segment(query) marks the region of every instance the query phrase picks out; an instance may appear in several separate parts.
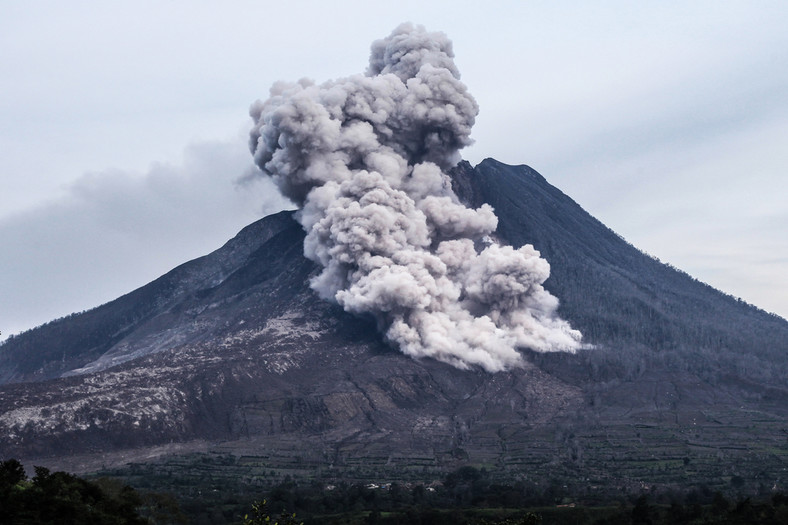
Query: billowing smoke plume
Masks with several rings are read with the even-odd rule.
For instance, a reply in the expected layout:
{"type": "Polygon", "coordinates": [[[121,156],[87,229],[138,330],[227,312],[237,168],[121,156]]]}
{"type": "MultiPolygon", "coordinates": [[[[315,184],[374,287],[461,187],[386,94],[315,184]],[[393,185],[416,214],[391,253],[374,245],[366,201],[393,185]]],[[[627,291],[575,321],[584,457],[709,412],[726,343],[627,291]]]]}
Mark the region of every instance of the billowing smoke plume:
{"type": "Polygon", "coordinates": [[[530,244],[517,250],[492,243],[489,236],[497,227],[497,218],[489,205],[473,210],[462,205],[452,190],[446,171],[460,160],[458,150],[471,143],[469,135],[479,108],[459,78],[450,41],[443,33],[429,33],[422,27],[403,24],[386,38],[373,43],[367,73],[318,85],[308,80],[273,85],[268,101],[255,103],[250,111],[255,123],[249,142],[256,162],[301,209],[297,215],[306,232],[304,254],[324,268],[310,284],[323,298],[338,302],[348,312],[374,314],[387,335],[404,353],[416,357],[431,357],[463,369],[477,365],[493,373],[522,364],[517,347],[528,347],[538,351],[573,351],[580,346],[580,334],[555,315],[558,301],[541,286],[549,275],[549,265],[530,244]]]}

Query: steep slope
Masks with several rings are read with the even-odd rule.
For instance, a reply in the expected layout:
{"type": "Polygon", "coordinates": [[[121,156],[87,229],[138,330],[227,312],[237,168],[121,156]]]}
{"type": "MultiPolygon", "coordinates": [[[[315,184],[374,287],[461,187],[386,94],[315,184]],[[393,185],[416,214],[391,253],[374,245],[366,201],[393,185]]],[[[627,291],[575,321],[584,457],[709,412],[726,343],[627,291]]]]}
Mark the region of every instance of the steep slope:
{"type": "MultiPolygon", "coordinates": [[[[551,263],[552,275],[545,286],[562,300],[561,312],[596,347],[576,355],[526,353],[526,368],[499,374],[459,370],[434,361],[409,359],[383,342],[371,319],[354,317],[317,298],[307,284],[318,269],[302,255],[303,232],[289,211],[257,221],[215,253],[191,262],[117,301],[24,334],[0,347],[4,376],[18,381],[65,375],[49,381],[8,384],[0,389],[0,456],[37,457],[38,462],[84,470],[137,458],[191,451],[208,451],[221,456],[220,475],[240,479],[270,471],[299,474],[321,469],[341,476],[430,476],[463,463],[481,464],[509,476],[589,485],[578,480],[594,479],[597,487],[636,486],[645,481],[668,485],[691,476],[712,484],[725,483],[733,471],[753,483],[775,483],[788,463],[784,430],[788,421],[788,392],[784,383],[788,353],[788,322],[723,294],[639,252],[530,169],[486,160],[474,169],[465,162],[453,171],[455,191],[470,204],[491,203],[499,216],[498,237],[515,246],[531,242],[551,263]]],[[[148,466],[187,475],[187,460],[148,466]]]]}
{"type": "MultiPolygon", "coordinates": [[[[120,345],[124,349],[118,352],[121,361],[134,357],[135,353],[126,338],[134,333],[132,340],[138,340],[145,331],[146,323],[185,302],[198,290],[209,289],[218,284],[248,261],[251,254],[270,238],[292,222],[288,212],[282,212],[251,224],[221,248],[206,256],[185,263],[145,286],[97,308],[50,322],[40,327],[10,338],[0,346],[0,384],[11,382],[38,381],[57,377],[71,370],[85,366],[120,345]]],[[[147,346],[142,352],[150,352],[162,347],[151,341],[153,346],[147,346]]]]}
{"type": "Polygon", "coordinates": [[[91,364],[54,381],[6,385],[0,392],[1,449],[3,455],[42,456],[94,453],[107,463],[106,454],[117,450],[199,440],[242,440],[234,446],[283,449],[286,462],[294,456],[333,461],[344,456],[386,459],[390,455],[425,458],[453,455],[467,432],[466,420],[479,418],[485,412],[527,411],[531,420],[547,420],[566,405],[580,403],[579,391],[532,368],[492,378],[484,372],[465,372],[431,361],[417,362],[384,345],[371,320],[356,318],[315,297],[307,283],[316,268],[301,256],[303,232],[297,223],[291,219],[246,258],[246,262],[217,285],[182,293],[176,303],[166,305],[96,362],[103,363],[117,356],[118,349],[127,349],[127,355],[137,355],[146,342],[158,351],[162,341],[177,341],[176,333],[186,341],[103,371],[91,364]],[[414,432],[421,433],[425,440],[414,439],[414,432]]]}
{"type": "MultiPolygon", "coordinates": [[[[592,342],[599,344],[642,344],[656,350],[670,349],[681,345],[698,349],[714,347],[718,351],[748,352],[754,358],[761,356],[771,361],[785,362],[788,345],[785,338],[786,320],[768,314],[720,292],[642,253],[595,219],[531,168],[508,166],[488,158],[473,170],[467,163],[458,167],[456,177],[466,181],[456,185],[462,196],[470,201],[491,203],[500,217],[497,233],[513,246],[531,243],[550,261],[552,270],[548,286],[562,302],[564,314],[574,322],[592,342]]],[[[785,377],[784,369],[773,377],[785,377]]]]}
{"type": "Polygon", "coordinates": [[[528,241],[544,252],[553,267],[551,286],[563,301],[569,315],[594,340],[620,341],[622,337],[656,348],[670,348],[681,344],[703,347],[724,345],[737,350],[756,350],[777,360],[786,360],[785,320],[722,293],[680,271],[643,254],[588,214],[556,188],[552,187],[538,173],[527,167],[511,168],[489,158],[476,169],[484,184],[478,184],[480,198],[496,207],[500,216],[499,233],[515,246],[528,241]],[[631,329],[623,334],[604,327],[605,319],[627,321],[615,323],[619,328],[627,324],[631,329]]]}

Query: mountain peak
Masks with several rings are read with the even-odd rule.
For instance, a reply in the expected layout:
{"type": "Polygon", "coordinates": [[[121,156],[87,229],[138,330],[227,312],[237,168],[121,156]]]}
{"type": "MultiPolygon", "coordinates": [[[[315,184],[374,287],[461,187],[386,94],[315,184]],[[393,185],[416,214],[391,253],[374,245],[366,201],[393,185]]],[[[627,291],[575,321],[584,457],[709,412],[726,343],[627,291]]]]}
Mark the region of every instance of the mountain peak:
{"type": "Polygon", "coordinates": [[[303,255],[304,230],[287,211],[253,222],[218,250],[182,265],[148,285],[93,310],[53,322],[7,341],[0,349],[0,375],[8,383],[0,388],[0,456],[36,457],[39,464],[90,470],[113,457],[210,450],[206,443],[222,443],[220,453],[240,456],[266,453],[265,468],[291,469],[293,458],[342,470],[363,463],[378,475],[426,464],[439,471],[465,464],[488,464],[516,476],[516,465],[528,465],[529,472],[555,473],[571,484],[579,472],[606,476],[601,483],[616,486],[650,476],[639,461],[647,456],[685,454],[704,461],[706,449],[733,462],[753,451],[741,468],[777,476],[782,462],[756,459],[769,456],[770,447],[783,446],[788,394],[783,382],[788,372],[788,323],[731,298],[639,252],[527,166],[509,166],[488,158],[474,168],[463,161],[451,173],[456,194],[473,206],[489,203],[499,216],[495,237],[515,247],[531,244],[549,261],[551,273],[544,285],[560,301],[559,312],[596,347],[573,354],[522,351],[524,366],[498,374],[461,370],[428,358],[414,359],[400,353],[380,335],[372,315],[352,315],[318,297],[308,284],[320,269],[303,255]],[[613,467],[606,461],[614,449],[623,459],[613,467]],[[696,433],[687,438],[687,421],[694,421],[696,433]],[[599,428],[605,428],[606,441],[599,441],[599,428]]]}

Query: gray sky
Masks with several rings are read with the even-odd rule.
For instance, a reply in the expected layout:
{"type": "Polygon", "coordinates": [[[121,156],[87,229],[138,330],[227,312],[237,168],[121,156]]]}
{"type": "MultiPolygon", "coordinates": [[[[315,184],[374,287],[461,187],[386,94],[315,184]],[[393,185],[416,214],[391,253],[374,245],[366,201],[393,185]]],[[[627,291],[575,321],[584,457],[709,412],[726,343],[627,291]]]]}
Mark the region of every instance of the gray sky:
{"type": "Polygon", "coordinates": [[[788,318],[788,30],[788,2],[400,2],[386,6],[370,2],[167,1],[69,2],[4,0],[0,5],[0,328],[5,336],[67,314],[101,304],[146,283],[179,264],[217,248],[250,221],[286,206],[269,183],[238,184],[253,163],[246,147],[250,103],[266,96],[272,82],[307,77],[320,81],[364,72],[371,42],[386,35],[400,23],[408,20],[445,33],[454,41],[457,65],[481,109],[473,135],[477,143],[462,154],[474,164],[489,156],[510,164],[529,164],[596,217],[643,250],[734,296],[788,318]]]}

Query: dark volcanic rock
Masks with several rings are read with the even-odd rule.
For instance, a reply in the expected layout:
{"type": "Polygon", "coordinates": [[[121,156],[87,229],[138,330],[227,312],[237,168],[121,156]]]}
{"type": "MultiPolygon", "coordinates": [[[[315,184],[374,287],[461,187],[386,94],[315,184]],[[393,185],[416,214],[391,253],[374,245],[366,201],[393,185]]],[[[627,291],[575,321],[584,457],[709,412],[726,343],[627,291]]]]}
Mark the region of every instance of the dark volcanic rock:
{"type": "Polygon", "coordinates": [[[185,263],[153,282],[100,307],[51,322],[7,340],[0,348],[0,383],[34,381],[50,379],[86,365],[107,354],[116,355],[121,362],[136,357],[134,346],[143,346],[142,354],[173,346],[179,341],[166,341],[166,331],[171,328],[178,329],[176,319],[167,318],[167,313],[199,298],[193,295],[208,292],[249,261],[253,253],[287,226],[293,227],[291,213],[282,212],[256,222],[245,228],[233,239],[211,254],[185,263]],[[152,333],[159,343],[135,345],[129,341],[138,341],[147,333],[152,333]]]}
{"type": "Polygon", "coordinates": [[[469,204],[491,203],[499,217],[498,238],[516,246],[531,242],[551,263],[552,275],[545,286],[561,300],[561,312],[595,347],[575,355],[526,353],[527,365],[521,370],[496,374],[460,370],[429,360],[415,361],[385,344],[371,319],[355,317],[317,298],[307,284],[317,268],[302,256],[303,231],[287,211],[253,223],[214,253],[185,264],[139,290],[93,310],[53,322],[8,341],[0,349],[0,376],[8,383],[0,389],[0,456],[36,457],[49,465],[82,469],[175,451],[216,449],[238,457],[257,457],[259,468],[359,470],[422,473],[472,462],[514,476],[572,479],[594,478],[597,484],[673,483],[687,474],[689,457],[694,474],[721,480],[727,475],[720,460],[769,483],[788,465],[784,428],[788,425],[788,323],[711,288],[635,249],[526,166],[512,167],[488,159],[475,168],[464,162],[454,170],[455,191],[469,204]]]}
{"type": "Polygon", "coordinates": [[[545,286],[561,300],[563,315],[593,343],[619,345],[644,345],[654,350],[669,349],[681,346],[707,350],[750,354],[755,359],[766,358],[786,365],[788,323],[784,319],[766,313],[718,291],[686,274],[645,255],[590,215],[536,172],[527,166],[512,167],[488,158],[475,168],[464,162],[455,170],[456,188],[461,196],[477,205],[485,201],[494,207],[499,218],[497,233],[504,241],[518,247],[524,244],[533,244],[551,264],[551,276],[545,286]]]}

